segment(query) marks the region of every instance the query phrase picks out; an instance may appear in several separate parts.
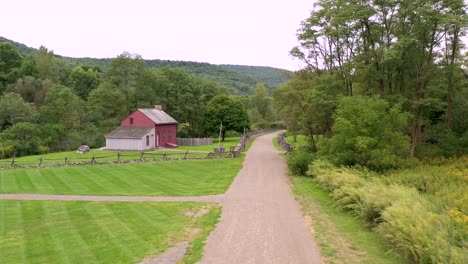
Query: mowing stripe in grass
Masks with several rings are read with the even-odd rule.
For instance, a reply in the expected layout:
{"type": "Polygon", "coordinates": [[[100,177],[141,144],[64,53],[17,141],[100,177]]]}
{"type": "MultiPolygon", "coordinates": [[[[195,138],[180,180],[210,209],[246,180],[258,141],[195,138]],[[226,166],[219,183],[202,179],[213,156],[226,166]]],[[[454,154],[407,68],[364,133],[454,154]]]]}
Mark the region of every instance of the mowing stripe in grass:
{"type": "Polygon", "coordinates": [[[51,175],[51,176],[45,178],[48,182],[53,188],[54,192],[56,192],[60,190],[63,190],[64,192],[71,191],[76,186],[71,186],[64,181],[63,179],[64,175],[60,174],[57,174],[56,171],[50,171],[51,175]],[[51,180],[52,178],[56,180],[51,180]]]}
{"type": "Polygon", "coordinates": [[[100,229],[96,231],[105,234],[109,238],[109,242],[113,244],[115,248],[113,251],[117,250],[119,253],[119,255],[123,255],[126,258],[131,258],[133,254],[128,248],[124,241],[117,239],[117,234],[123,231],[118,229],[110,230],[109,226],[103,224],[99,219],[103,217],[109,218],[114,222],[115,220],[114,218],[110,218],[107,214],[103,214],[102,210],[106,206],[101,203],[100,202],[97,206],[98,211],[90,211],[89,207],[85,207],[85,211],[86,211],[89,218],[88,219],[94,223],[94,225],[100,229]]]}
{"type": "MultiPolygon", "coordinates": [[[[63,263],[70,263],[70,261],[66,253],[64,246],[64,241],[62,241],[61,237],[66,237],[66,236],[58,234],[62,231],[63,232],[57,225],[50,225],[47,230],[52,242],[53,242],[54,247],[53,247],[59,256],[60,258],[60,262],[63,263]]],[[[55,212],[54,212],[49,208],[50,204],[44,203],[42,205],[42,209],[49,219],[50,217],[54,217],[55,212]]]]}
{"type": "Polygon", "coordinates": [[[212,229],[219,215],[219,207],[213,207],[217,210],[209,213],[210,219],[203,220],[205,216],[197,220],[185,215],[186,210],[197,212],[205,204],[199,203],[176,203],[172,202],[164,203],[145,202],[137,203],[114,202],[50,201],[11,201],[1,200],[0,205],[0,218],[3,225],[0,229],[0,256],[1,262],[8,263],[108,263],[133,263],[141,261],[144,257],[160,253],[176,243],[186,239],[191,240],[196,239],[186,233],[187,229],[200,228],[202,231],[196,235],[197,245],[207,237],[208,231],[212,229]]]}
{"type": "Polygon", "coordinates": [[[16,208],[16,214],[18,217],[16,218],[17,222],[16,222],[19,227],[21,227],[22,228],[18,228],[20,234],[16,234],[18,235],[17,237],[21,238],[21,241],[19,246],[21,249],[22,255],[21,253],[22,263],[27,263],[27,253],[26,248],[27,250],[27,244],[25,240],[26,239],[26,235],[23,228],[22,229],[24,221],[23,212],[21,204],[17,204],[15,208],[16,208]]]}
{"type": "MultiPolygon", "coordinates": [[[[70,207],[65,206],[65,204],[59,204],[63,216],[66,220],[68,224],[65,229],[69,231],[68,236],[69,240],[74,242],[74,246],[71,248],[75,255],[81,255],[81,259],[88,263],[98,263],[95,255],[92,251],[82,235],[77,231],[81,228],[77,224],[77,222],[72,219],[73,215],[70,207]]],[[[89,230],[91,233],[95,230],[89,230]]]]}
{"type": "Polygon", "coordinates": [[[235,159],[197,160],[129,164],[88,166],[75,166],[55,168],[0,170],[1,193],[64,194],[99,195],[141,195],[164,196],[191,196],[217,194],[225,192],[242,165],[242,158],[235,159]]]}
{"type": "MultiPolygon", "coordinates": [[[[119,192],[123,192],[125,190],[119,185],[115,183],[119,182],[111,179],[114,177],[93,177],[93,175],[99,175],[97,174],[105,175],[105,171],[100,168],[96,167],[87,166],[82,169],[81,167],[76,167],[71,170],[69,177],[73,177],[78,175],[85,180],[82,181],[86,187],[85,191],[89,190],[93,192],[101,192],[107,189],[103,186],[108,186],[109,189],[119,192]]],[[[126,183],[122,184],[125,185],[126,183]]]]}
{"type": "Polygon", "coordinates": [[[119,175],[126,171],[125,167],[120,168],[120,170],[113,171],[112,174],[108,174],[105,170],[101,169],[96,170],[95,167],[86,166],[84,171],[79,168],[75,168],[76,171],[82,175],[84,179],[92,181],[97,185],[100,185],[99,192],[106,192],[107,190],[111,190],[116,193],[121,193],[131,188],[136,188],[132,186],[126,181],[117,175],[119,175]]]}
{"type": "Polygon", "coordinates": [[[111,216],[115,223],[116,230],[123,231],[127,234],[123,244],[127,244],[126,247],[131,249],[132,256],[136,254],[132,249],[138,248],[142,246],[142,245],[146,245],[146,241],[141,237],[137,230],[128,225],[132,223],[134,218],[129,216],[127,213],[125,216],[127,223],[121,220],[121,216],[117,210],[122,210],[123,208],[119,206],[117,209],[111,210],[112,204],[103,204],[103,209],[107,214],[111,216]],[[127,241],[132,243],[130,247],[126,242],[127,241]]]}
{"type": "MultiPolygon", "coordinates": [[[[47,256],[51,255],[56,258],[56,251],[54,250],[54,246],[51,242],[51,238],[49,232],[47,232],[47,226],[55,224],[51,221],[47,221],[48,217],[45,213],[41,204],[24,203],[21,209],[22,213],[22,224],[18,227],[22,228],[25,235],[25,253],[29,261],[40,262],[44,262],[49,260],[47,256]],[[41,225],[34,225],[35,219],[41,221],[41,225]],[[24,229],[31,230],[30,233],[24,229]]],[[[55,259],[50,262],[60,262],[55,259]]]]}

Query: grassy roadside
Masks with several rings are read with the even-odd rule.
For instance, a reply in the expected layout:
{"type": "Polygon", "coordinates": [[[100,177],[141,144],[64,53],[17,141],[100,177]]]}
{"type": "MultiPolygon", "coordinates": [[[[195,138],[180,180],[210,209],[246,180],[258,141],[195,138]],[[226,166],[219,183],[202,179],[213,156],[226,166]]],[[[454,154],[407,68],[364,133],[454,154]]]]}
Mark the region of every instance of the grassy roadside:
{"type": "Polygon", "coordinates": [[[304,216],[314,230],[314,235],[318,244],[321,248],[325,263],[403,263],[403,260],[394,254],[388,253],[389,249],[385,244],[384,240],[371,230],[364,223],[351,215],[336,208],[333,201],[326,191],[319,187],[313,179],[309,177],[297,177],[293,176],[291,179],[293,186],[293,191],[298,201],[301,205],[304,216]]]}
{"type": "Polygon", "coordinates": [[[211,204],[199,203],[164,203],[144,202],[140,203],[118,202],[49,201],[5,201],[0,201],[0,258],[2,263],[138,263],[146,257],[160,254],[177,243],[183,241],[189,241],[190,264],[196,262],[201,256],[203,242],[214,227],[220,214],[220,208],[211,204]],[[196,213],[205,208],[212,209],[200,218],[196,213]]]}
{"type": "Polygon", "coordinates": [[[283,149],[281,147],[278,142],[278,136],[274,136],[276,137],[273,137],[272,141],[273,145],[275,148],[275,149],[279,151],[283,151],[283,149]]]}
{"type": "Polygon", "coordinates": [[[183,259],[179,263],[189,264],[196,263],[201,260],[206,240],[208,236],[214,229],[219,220],[221,213],[221,206],[216,206],[211,209],[209,213],[198,219],[197,218],[196,225],[200,231],[196,235],[192,241],[183,259]]]}

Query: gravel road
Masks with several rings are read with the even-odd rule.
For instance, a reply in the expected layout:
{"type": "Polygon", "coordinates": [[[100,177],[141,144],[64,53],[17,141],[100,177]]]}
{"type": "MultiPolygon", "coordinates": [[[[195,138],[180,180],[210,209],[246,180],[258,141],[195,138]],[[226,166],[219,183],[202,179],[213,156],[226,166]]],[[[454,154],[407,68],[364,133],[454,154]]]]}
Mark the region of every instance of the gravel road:
{"type": "Polygon", "coordinates": [[[311,232],[302,215],[298,204],[294,199],[287,174],[287,168],[285,160],[272,145],[272,138],[277,134],[268,134],[257,138],[248,152],[243,167],[226,193],[223,200],[223,211],[220,222],[208,238],[203,257],[201,263],[234,263],[239,264],[256,263],[279,263],[283,264],[290,263],[322,263],[319,247],[314,241],[311,232]]]}

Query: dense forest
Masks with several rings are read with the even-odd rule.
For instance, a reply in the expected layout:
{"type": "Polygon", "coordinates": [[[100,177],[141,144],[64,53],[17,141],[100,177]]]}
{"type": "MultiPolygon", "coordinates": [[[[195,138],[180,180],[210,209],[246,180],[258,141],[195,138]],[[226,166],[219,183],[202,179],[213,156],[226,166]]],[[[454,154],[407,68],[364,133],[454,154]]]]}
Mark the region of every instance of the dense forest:
{"type": "Polygon", "coordinates": [[[44,47],[36,51],[9,41],[0,42],[0,157],[8,157],[72,149],[82,144],[98,147],[104,145],[104,135],[117,127],[123,118],[138,108],[151,108],[155,105],[163,105],[164,110],[180,122],[178,136],[185,137],[212,136],[219,132],[219,123],[223,123],[224,132],[229,131],[242,132],[246,129],[274,126],[275,116],[271,106],[271,99],[266,85],[242,74],[209,64],[184,62],[145,61],[141,56],[127,53],[108,60],[63,58],[44,47]],[[223,82],[230,82],[223,75],[238,81],[239,87],[232,89],[238,84],[228,87],[223,82]],[[104,64],[93,63],[98,61],[104,64]]]}
{"type": "Polygon", "coordinates": [[[361,1],[319,0],[310,16],[303,21],[298,31],[299,46],[293,48],[290,54],[305,62],[308,67],[296,73],[292,79],[273,92],[275,106],[289,133],[295,136],[306,135],[307,143],[295,147],[288,159],[288,167],[293,174],[310,176],[313,182],[328,192],[338,207],[356,216],[389,242],[392,252],[398,253],[409,263],[467,263],[468,197],[466,190],[468,183],[468,54],[465,44],[468,24],[467,3],[462,0],[415,0],[361,1]]]}
{"type": "MultiPolygon", "coordinates": [[[[245,95],[251,94],[255,91],[253,89],[257,83],[261,82],[265,84],[270,91],[279,86],[291,78],[292,72],[285,70],[269,67],[234,65],[215,65],[207,63],[184,61],[156,60],[144,60],[147,67],[161,69],[167,67],[182,69],[193,75],[208,82],[212,81],[226,88],[230,94],[245,95]]],[[[91,66],[95,66],[99,68],[105,73],[112,59],[82,58],[76,58],[66,57],[54,54],[55,57],[66,65],[72,68],[83,65],[91,66]]],[[[7,42],[15,46],[20,52],[25,57],[35,54],[38,50],[27,46],[23,44],[0,37],[0,42],[7,42]]]]}
{"type": "MultiPolygon", "coordinates": [[[[303,132],[310,136],[311,149],[318,150],[317,141],[324,136],[330,148],[334,150],[366,152],[381,148],[379,144],[392,143],[389,139],[400,140],[400,132],[408,144],[384,153],[368,154],[384,159],[397,151],[401,155],[417,156],[434,155],[459,155],[468,152],[468,53],[463,54],[467,23],[466,5],[462,0],[452,1],[320,1],[309,18],[303,22],[298,32],[299,46],[292,49],[291,54],[305,62],[309,67],[297,73],[292,80],[276,91],[275,97],[278,108],[291,131],[303,132]],[[348,128],[353,130],[360,129],[363,134],[356,134],[356,139],[346,134],[346,124],[391,113],[395,111],[399,114],[388,123],[393,128],[387,132],[396,134],[379,134],[379,129],[387,129],[383,126],[373,127],[371,120],[365,122],[362,127],[348,128]],[[337,140],[337,132],[344,133],[345,138],[337,140]]],[[[361,161],[345,158],[339,162],[350,165],[371,162],[370,156],[361,161]]]]}

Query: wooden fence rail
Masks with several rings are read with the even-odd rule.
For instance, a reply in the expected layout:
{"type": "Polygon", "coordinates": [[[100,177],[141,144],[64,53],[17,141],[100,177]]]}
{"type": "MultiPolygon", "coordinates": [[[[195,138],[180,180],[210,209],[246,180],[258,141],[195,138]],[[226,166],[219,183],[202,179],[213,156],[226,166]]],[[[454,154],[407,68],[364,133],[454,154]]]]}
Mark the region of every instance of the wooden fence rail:
{"type": "Polygon", "coordinates": [[[199,152],[199,151],[190,152],[187,150],[182,152],[169,151],[167,152],[141,152],[137,155],[133,154],[126,154],[119,152],[115,155],[98,156],[94,155],[90,157],[75,158],[73,159],[67,157],[59,158],[51,158],[39,157],[38,159],[24,160],[14,157],[11,159],[0,160],[0,169],[19,168],[34,168],[57,167],[71,166],[90,165],[108,164],[131,163],[158,161],[183,160],[196,159],[230,158],[234,156],[230,153],[199,152]]]}
{"type": "Polygon", "coordinates": [[[285,132],[278,134],[278,144],[280,145],[282,149],[286,151],[286,154],[289,154],[292,150],[292,146],[288,143],[287,143],[285,139],[286,135],[286,132],[285,132]]]}

